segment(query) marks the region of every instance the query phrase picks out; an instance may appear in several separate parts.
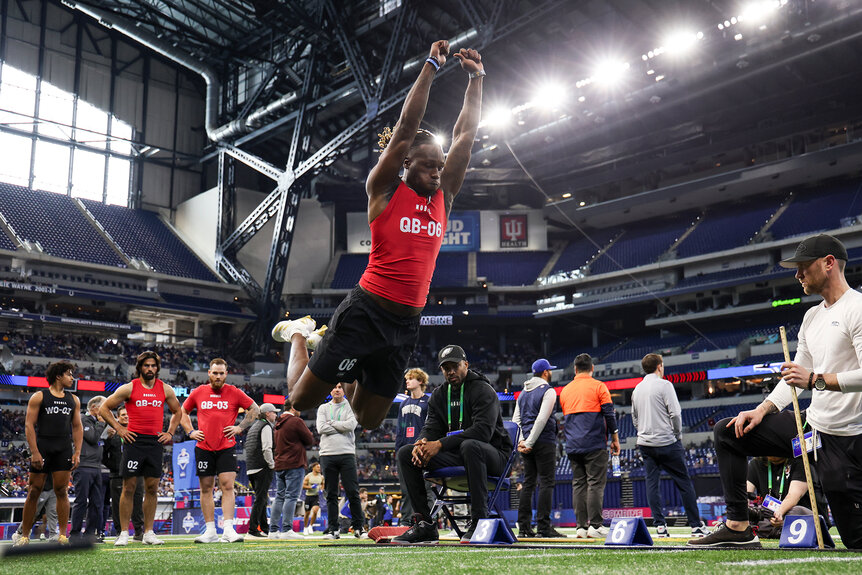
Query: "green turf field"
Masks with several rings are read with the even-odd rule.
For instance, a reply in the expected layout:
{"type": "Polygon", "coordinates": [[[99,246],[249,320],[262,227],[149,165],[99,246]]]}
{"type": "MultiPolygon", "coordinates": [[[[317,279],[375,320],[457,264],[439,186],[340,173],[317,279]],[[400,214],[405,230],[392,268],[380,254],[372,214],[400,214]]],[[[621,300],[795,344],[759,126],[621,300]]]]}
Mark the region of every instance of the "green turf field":
{"type": "Polygon", "coordinates": [[[674,548],[685,544],[688,528],[672,528],[673,538],[659,542],[654,549],[608,549],[601,540],[589,543],[571,538],[560,544],[579,548],[538,548],[542,543],[496,547],[462,546],[444,539],[438,547],[396,547],[377,545],[367,539],[360,542],[348,534],[337,541],[325,541],[318,536],[301,541],[276,541],[258,540],[234,544],[195,545],[189,536],[166,537],[166,545],[148,548],[137,542],[125,548],[113,548],[112,539],[93,550],[37,555],[0,560],[0,573],[22,575],[45,573],[97,575],[143,573],[151,574],[194,573],[232,574],[237,573],[271,574],[288,572],[306,575],[325,573],[352,575],[368,573],[428,573],[436,575],[446,573],[588,573],[617,574],[654,573],[664,575],[726,573],[748,574],[767,573],[853,573],[862,571],[862,553],[777,550],[777,541],[765,542],[765,550],[685,550],[674,548]]]}

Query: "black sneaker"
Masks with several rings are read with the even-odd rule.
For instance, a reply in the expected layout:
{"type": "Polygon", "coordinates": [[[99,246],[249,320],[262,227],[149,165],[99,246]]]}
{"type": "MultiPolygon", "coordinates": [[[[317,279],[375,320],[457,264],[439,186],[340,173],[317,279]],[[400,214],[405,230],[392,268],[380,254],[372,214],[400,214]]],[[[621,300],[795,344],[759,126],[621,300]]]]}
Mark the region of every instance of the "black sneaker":
{"type": "Polygon", "coordinates": [[[139,530],[141,531],[136,531],[133,536],[133,540],[136,541],[143,541],[143,530],[139,530]]]}
{"type": "Polygon", "coordinates": [[[706,536],[689,540],[687,545],[694,547],[715,547],[738,548],[763,548],[759,539],[748,525],[744,531],[736,531],[731,529],[723,522],[710,534],[706,536]]]}
{"type": "Polygon", "coordinates": [[[544,538],[566,538],[567,536],[555,530],[553,527],[548,527],[550,528],[539,530],[538,532],[538,536],[544,538]]]}
{"type": "Polygon", "coordinates": [[[524,537],[533,538],[537,536],[536,532],[532,528],[531,526],[519,526],[518,537],[524,537]]]}
{"type": "Polygon", "coordinates": [[[476,523],[475,521],[471,521],[466,532],[462,536],[460,540],[460,544],[469,544],[475,532],[475,527],[476,523]]]}
{"type": "Polygon", "coordinates": [[[400,545],[435,545],[439,544],[439,535],[436,523],[423,521],[417,518],[417,519],[408,531],[392,539],[390,543],[400,545]]]}

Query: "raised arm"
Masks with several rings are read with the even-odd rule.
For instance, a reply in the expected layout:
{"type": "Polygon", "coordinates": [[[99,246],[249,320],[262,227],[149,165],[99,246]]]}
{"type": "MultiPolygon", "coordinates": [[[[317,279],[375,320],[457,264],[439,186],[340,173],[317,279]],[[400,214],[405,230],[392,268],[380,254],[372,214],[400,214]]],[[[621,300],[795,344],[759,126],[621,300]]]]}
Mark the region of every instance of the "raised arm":
{"type": "Polygon", "coordinates": [[[469,80],[462,108],[453,130],[452,144],[448,152],[441,178],[441,186],[446,196],[447,215],[455,198],[460,191],[471,156],[472,147],[476,136],[481,115],[482,85],[484,73],[484,67],[481,61],[481,55],[475,50],[462,49],[453,56],[459,61],[463,70],[469,74],[469,80]]]}
{"type": "MultiPolygon", "coordinates": [[[[393,183],[397,180],[405,159],[418,130],[426,109],[431,84],[437,69],[434,64],[427,61],[423,64],[419,75],[406,98],[399,118],[392,132],[392,136],[379,158],[378,162],[369,174],[365,187],[369,198],[369,214],[374,213],[374,202],[382,200],[393,188],[393,183]]],[[[430,50],[429,59],[438,61],[440,67],[444,64],[449,53],[449,43],[445,39],[434,43],[430,50]]]]}

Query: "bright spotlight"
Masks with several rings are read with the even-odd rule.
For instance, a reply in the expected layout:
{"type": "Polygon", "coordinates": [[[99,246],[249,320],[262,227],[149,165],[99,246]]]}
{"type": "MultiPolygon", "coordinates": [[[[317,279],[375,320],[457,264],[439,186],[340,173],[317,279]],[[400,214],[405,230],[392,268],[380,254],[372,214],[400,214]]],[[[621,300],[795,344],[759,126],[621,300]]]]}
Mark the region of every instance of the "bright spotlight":
{"type": "Polygon", "coordinates": [[[675,55],[681,55],[687,53],[703,36],[702,32],[679,31],[670,35],[664,42],[665,49],[675,55]]]}
{"type": "Polygon", "coordinates": [[[434,135],[434,141],[439,145],[444,148],[445,148],[446,143],[446,139],[443,137],[439,135],[434,135]]]}
{"type": "Polygon", "coordinates": [[[483,125],[490,127],[503,127],[509,124],[512,119],[511,109],[500,106],[489,110],[482,122],[483,125]]]}
{"type": "Polygon", "coordinates": [[[612,86],[618,84],[623,78],[630,67],[628,63],[616,61],[606,61],[597,66],[592,76],[596,82],[603,84],[607,86],[612,86]]]}
{"type": "Polygon", "coordinates": [[[788,0],[756,0],[746,5],[736,20],[740,22],[745,21],[751,24],[759,25],[766,21],[779,8],[786,4],[788,0]]]}
{"type": "Polygon", "coordinates": [[[539,87],[531,102],[538,107],[550,110],[556,110],[566,102],[568,94],[565,87],[558,83],[554,82],[549,82],[539,87]]]}

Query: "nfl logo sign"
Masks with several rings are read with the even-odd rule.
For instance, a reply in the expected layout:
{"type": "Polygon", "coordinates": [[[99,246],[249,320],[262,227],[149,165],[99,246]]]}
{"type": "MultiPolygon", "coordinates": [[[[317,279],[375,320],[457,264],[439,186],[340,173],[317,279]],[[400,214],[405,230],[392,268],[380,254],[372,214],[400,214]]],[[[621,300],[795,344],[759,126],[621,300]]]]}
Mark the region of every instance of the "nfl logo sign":
{"type": "Polygon", "coordinates": [[[527,236],[527,215],[500,215],[500,248],[520,248],[527,247],[528,243],[527,236]]]}

